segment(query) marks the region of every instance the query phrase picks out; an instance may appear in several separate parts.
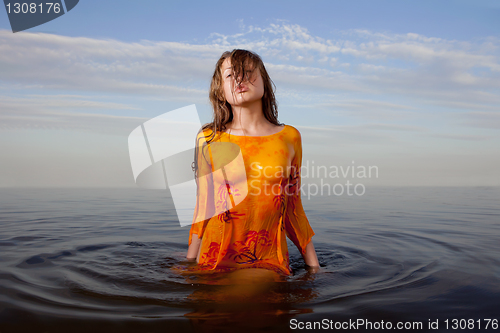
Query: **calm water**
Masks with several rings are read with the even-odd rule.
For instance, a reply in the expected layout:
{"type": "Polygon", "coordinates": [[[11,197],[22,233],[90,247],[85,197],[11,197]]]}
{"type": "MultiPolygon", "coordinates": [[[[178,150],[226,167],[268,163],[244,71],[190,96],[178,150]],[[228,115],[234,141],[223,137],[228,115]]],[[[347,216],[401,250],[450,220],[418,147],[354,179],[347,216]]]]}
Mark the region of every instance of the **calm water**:
{"type": "MultiPolygon", "coordinates": [[[[27,329],[33,332],[72,331],[161,332],[194,331],[292,331],[289,326],[326,319],[341,322],[364,320],[374,324],[391,322],[394,330],[397,322],[422,322],[423,328],[410,331],[428,332],[428,321],[438,321],[438,331],[452,331],[452,319],[472,319],[474,329],[468,331],[484,332],[488,319],[500,319],[500,188],[368,188],[362,197],[315,197],[312,201],[302,200],[315,234],[313,238],[322,267],[318,273],[308,272],[295,246],[289,244],[294,275],[241,302],[227,301],[223,276],[183,276],[171,268],[188,264],[183,261],[187,245],[188,229],[180,227],[167,192],[141,189],[112,190],[92,189],[0,189],[0,333],[27,329]]],[[[368,328],[360,324],[358,331],[368,328]]]]}

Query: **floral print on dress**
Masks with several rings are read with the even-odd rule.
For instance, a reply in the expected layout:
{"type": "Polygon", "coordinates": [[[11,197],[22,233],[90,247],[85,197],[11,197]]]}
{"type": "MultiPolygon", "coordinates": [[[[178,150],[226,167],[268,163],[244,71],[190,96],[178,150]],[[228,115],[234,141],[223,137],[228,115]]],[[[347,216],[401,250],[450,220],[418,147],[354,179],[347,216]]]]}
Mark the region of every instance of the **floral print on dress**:
{"type": "Polygon", "coordinates": [[[283,177],[280,182],[279,185],[279,194],[275,195],[273,199],[274,205],[275,208],[279,210],[280,214],[280,216],[284,214],[285,212],[286,194],[286,190],[288,182],[288,180],[287,179],[283,177]]]}
{"type": "Polygon", "coordinates": [[[231,203],[231,196],[240,196],[239,190],[236,187],[232,181],[226,180],[224,183],[220,184],[220,185],[217,190],[217,200],[216,202],[217,206],[226,210],[230,208],[229,207],[231,203]]]}
{"type": "Polygon", "coordinates": [[[238,219],[246,214],[243,213],[233,212],[230,211],[230,207],[232,204],[231,196],[240,196],[239,190],[234,185],[234,183],[230,181],[226,181],[225,183],[220,185],[217,192],[218,193],[217,200],[217,206],[224,212],[219,214],[218,214],[217,218],[222,222],[229,223],[231,220],[238,219]]]}
{"type": "Polygon", "coordinates": [[[201,259],[206,266],[211,266],[215,264],[216,263],[220,248],[220,244],[212,241],[208,248],[208,251],[203,254],[201,259]]]}
{"type": "Polygon", "coordinates": [[[286,191],[288,199],[288,206],[287,210],[293,212],[295,209],[296,196],[300,196],[299,190],[300,192],[300,168],[297,167],[297,165],[293,165],[288,181],[286,191]]]}
{"type": "Polygon", "coordinates": [[[264,230],[260,230],[259,232],[255,231],[250,231],[247,233],[244,241],[236,241],[233,245],[231,249],[227,253],[228,257],[234,260],[236,263],[241,264],[255,263],[255,262],[263,259],[259,255],[263,249],[272,245],[272,241],[269,239],[269,235],[268,231],[264,230]]]}

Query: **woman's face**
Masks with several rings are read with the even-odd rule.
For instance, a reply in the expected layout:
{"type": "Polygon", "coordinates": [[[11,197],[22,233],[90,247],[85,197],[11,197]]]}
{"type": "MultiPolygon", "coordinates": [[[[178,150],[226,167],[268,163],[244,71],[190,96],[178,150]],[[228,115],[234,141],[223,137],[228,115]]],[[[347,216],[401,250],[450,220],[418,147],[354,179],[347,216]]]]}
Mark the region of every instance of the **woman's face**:
{"type": "Polygon", "coordinates": [[[237,81],[233,76],[230,59],[228,58],[223,63],[221,67],[223,82],[224,95],[228,103],[232,106],[247,106],[257,101],[261,100],[264,94],[264,85],[262,77],[258,69],[247,68],[247,77],[242,80],[240,77],[237,81]]]}

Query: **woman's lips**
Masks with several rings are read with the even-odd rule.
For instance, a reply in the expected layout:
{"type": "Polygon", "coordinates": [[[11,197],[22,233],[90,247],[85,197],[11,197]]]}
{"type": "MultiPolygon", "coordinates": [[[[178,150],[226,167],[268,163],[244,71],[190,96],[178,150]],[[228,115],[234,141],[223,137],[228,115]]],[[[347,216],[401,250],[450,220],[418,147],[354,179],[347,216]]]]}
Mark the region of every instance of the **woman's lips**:
{"type": "Polygon", "coordinates": [[[235,91],[236,93],[240,93],[248,91],[248,88],[244,86],[240,86],[236,88],[235,91]]]}

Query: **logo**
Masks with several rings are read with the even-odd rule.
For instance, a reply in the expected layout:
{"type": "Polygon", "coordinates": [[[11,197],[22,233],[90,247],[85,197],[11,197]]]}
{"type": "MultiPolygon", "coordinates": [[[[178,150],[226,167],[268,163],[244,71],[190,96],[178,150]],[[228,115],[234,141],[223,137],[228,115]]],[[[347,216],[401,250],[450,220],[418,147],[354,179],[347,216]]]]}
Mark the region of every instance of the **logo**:
{"type": "Polygon", "coordinates": [[[190,105],[161,115],[147,121],[133,130],[128,137],[129,154],[134,180],[138,186],[151,189],[169,189],[172,197],[177,215],[181,226],[191,225],[193,223],[200,222],[223,213],[239,204],[248,194],[248,188],[246,170],[240,147],[236,144],[228,142],[212,142],[207,145],[207,139],[200,130],[201,124],[195,105],[190,105]],[[198,172],[196,178],[192,167],[196,153],[198,164],[198,172]]]}
{"type": "Polygon", "coordinates": [[[79,0],[60,0],[56,1],[52,0],[48,0],[49,2],[37,0],[27,1],[18,1],[4,0],[4,3],[13,33],[25,30],[43,24],[63,15],[73,9],[78,4],[79,0]]]}

